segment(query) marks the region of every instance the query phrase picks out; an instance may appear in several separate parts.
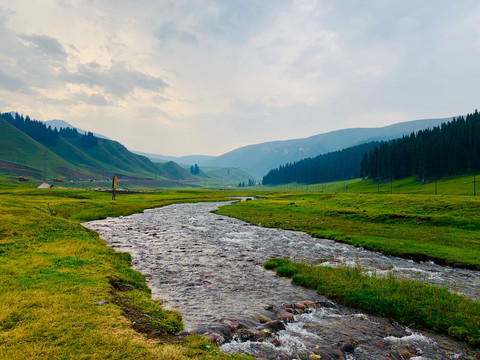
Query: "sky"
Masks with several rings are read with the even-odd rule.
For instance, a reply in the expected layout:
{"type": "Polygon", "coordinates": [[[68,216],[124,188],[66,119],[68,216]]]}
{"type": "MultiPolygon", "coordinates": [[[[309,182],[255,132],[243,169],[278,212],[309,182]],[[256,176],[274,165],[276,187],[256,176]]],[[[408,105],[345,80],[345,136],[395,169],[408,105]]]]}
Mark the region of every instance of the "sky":
{"type": "Polygon", "coordinates": [[[219,155],[248,144],[305,137],[338,129],[357,127],[377,127],[415,119],[448,117],[473,112],[480,104],[480,1],[474,0],[216,0],[1,0],[0,12],[0,112],[15,111],[39,120],[62,119],[77,127],[105,135],[120,142],[131,150],[175,156],[195,154],[219,155]]]}

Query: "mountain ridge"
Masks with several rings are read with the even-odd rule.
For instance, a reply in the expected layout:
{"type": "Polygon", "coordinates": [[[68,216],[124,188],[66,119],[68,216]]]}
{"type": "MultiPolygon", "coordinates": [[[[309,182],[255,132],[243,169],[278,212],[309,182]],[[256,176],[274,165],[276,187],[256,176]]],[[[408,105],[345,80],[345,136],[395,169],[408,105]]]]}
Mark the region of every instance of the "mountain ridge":
{"type": "Polygon", "coordinates": [[[390,140],[410,133],[439,125],[452,119],[452,117],[446,118],[422,119],[398,123],[382,127],[366,128],[354,128],[342,129],[298,139],[282,140],[261,143],[244,146],[207,161],[200,165],[207,166],[230,167],[237,167],[261,177],[268,171],[281,165],[330,152],[372,141],[390,140]]]}

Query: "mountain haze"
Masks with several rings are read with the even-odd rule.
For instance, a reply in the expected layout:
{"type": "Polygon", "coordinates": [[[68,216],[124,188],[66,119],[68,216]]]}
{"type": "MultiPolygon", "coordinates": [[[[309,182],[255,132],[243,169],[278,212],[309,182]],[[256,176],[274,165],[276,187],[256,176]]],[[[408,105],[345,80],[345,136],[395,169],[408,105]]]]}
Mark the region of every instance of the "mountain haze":
{"type": "Polygon", "coordinates": [[[307,138],[268,142],[245,146],[232,151],[207,161],[202,165],[221,167],[237,167],[258,176],[262,176],[272,169],[284,164],[294,162],[309,157],[314,157],[325,153],[368,142],[394,139],[422,129],[430,128],[453,119],[451,118],[441,118],[439,119],[427,119],[404,122],[377,128],[355,128],[339,130],[313,136],[307,138]]]}
{"type": "MultiPolygon", "coordinates": [[[[63,120],[54,119],[54,120],[43,121],[47,126],[51,126],[53,130],[54,129],[56,128],[58,130],[62,128],[65,128],[76,129],[78,133],[84,135],[88,133],[88,131],[78,128],[63,120]]],[[[98,138],[100,138],[109,139],[109,138],[101,134],[96,133],[92,133],[98,138]]]]}

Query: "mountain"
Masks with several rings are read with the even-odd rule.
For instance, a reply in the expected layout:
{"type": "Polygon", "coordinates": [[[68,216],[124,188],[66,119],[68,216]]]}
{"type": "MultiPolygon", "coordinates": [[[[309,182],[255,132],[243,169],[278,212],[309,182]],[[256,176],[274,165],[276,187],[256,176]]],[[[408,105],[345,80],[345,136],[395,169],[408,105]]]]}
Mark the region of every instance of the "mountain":
{"type": "MultiPolygon", "coordinates": [[[[79,128],[75,127],[69,123],[63,120],[53,119],[55,120],[52,120],[44,121],[47,127],[50,126],[54,129],[60,130],[62,128],[76,129],[78,133],[79,133],[83,135],[87,134],[87,131],[79,128]]],[[[109,139],[109,138],[101,134],[95,133],[94,132],[94,136],[98,138],[109,139]]],[[[16,114],[15,112],[10,112],[11,115],[13,113],[16,114]]],[[[16,115],[12,115],[12,117],[14,116],[16,115]]]]}
{"type": "Polygon", "coordinates": [[[0,116],[0,171],[9,175],[31,177],[41,179],[45,161],[47,165],[47,176],[51,178],[66,176],[74,174],[81,174],[86,178],[94,176],[90,170],[82,169],[70,163],[45,146],[36,141],[12,125],[0,116]]]}
{"type": "Polygon", "coordinates": [[[355,128],[339,130],[300,139],[268,142],[242,147],[207,161],[201,165],[219,167],[237,167],[258,176],[263,176],[271,169],[309,157],[313,157],[330,152],[372,141],[390,140],[421,130],[433,127],[452,120],[452,118],[441,118],[439,119],[429,119],[417,120],[399,123],[388,126],[375,128],[355,128]]]}
{"type": "Polygon", "coordinates": [[[158,154],[154,154],[137,151],[132,151],[133,153],[147,157],[153,161],[153,162],[160,163],[164,162],[173,161],[179,164],[186,165],[190,166],[195,164],[204,165],[208,161],[215,158],[215,156],[205,155],[193,155],[181,156],[177,157],[158,154]]]}
{"type": "MultiPolygon", "coordinates": [[[[95,184],[92,186],[108,186],[109,179],[116,175],[121,181],[122,185],[148,187],[214,186],[216,187],[231,186],[236,183],[240,173],[235,174],[235,179],[229,179],[220,172],[217,176],[208,174],[201,169],[198,175],[192,175],[188,169],[172,161],[154,163],[147,157],[131,152],[120,143],[105,137],[101,138],[95,137],[92,133],[82,134],[72,130],[76,128],[65,122],[59,120],[55,123],[36,121],[14,112],[0,114],[0,172],[7,174],[13,179],[20,176],[29,177],[36,180],[42,180],[44,168],[47,170],[46,179],[59,178],[75,182],[88,180],[103,181],[100,185],[95,184]]],[[[239,180],[246,182],[251,176],[243,172],[243,177],[239,180]]],[[[194,160],[200,159],[194,156],[194,160]]],[[[225,169],[226,174],[230,170],[225,169]]]]}
{"type": "Polygon", "coordinates": [[[48,178],[57,177],[64,177],[69,180],[110,178],[115,174],[121,179],[136,179],[153,180],[156,173],[165,180],[171,178],[171,176],[159,170],[156,165],[147,158],[130,152],[118,142],[104,138],[95,138],[93,134],[83,135],[73,132],[53,130],[44,123],[14,113],[15,119],[11,113],[0,114],[0,130],[2,135],[0,149],[0,161],[8,165],[3,167],[14,167],[16,173],[20,170],[18,166],[27,166],[32,176],[38,178],[46,166],[48,178]]]}

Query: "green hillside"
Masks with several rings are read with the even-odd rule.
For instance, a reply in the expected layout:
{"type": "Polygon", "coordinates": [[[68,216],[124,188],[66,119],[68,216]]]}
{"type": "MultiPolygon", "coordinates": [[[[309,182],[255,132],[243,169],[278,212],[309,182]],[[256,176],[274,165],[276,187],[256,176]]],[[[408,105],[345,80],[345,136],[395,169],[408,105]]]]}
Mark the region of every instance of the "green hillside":
{"type": "Polygon", "coordinates": [[[14,120],[10,114],[1,114],[0,119],[1,144],[0,151],[0,172],[9,175],[11,181],[18,176],[25,176],[38,181],[42,179],[44,164],[44,153],[47,157],[47,180],[58,176],[64,179],[63,186],[78,187],[110,187],[110,180],[115,174],[121,181],[120,187],[142,187],[146,188],[194,186],[199,187],[212,187],[237,186],[239,182],[246,182],[254,176],[238,169],[206,168],[201,167],[197,175],[191,174],[188,168],[183,167],[172,161],[160,164],[153,163],[149,158],[131,152],[118,142],[109,139],[97,138],[90,134],[86,136],[79,134],[75,131],[54,131],[45,127],[43,123],[17,115],[14,120]]]}
{"type": "MultiPolygon", "coordinates": [[[[69,142],[74,148],[83,153],[82,160],[85,166],[97,168],[99,171],[116,174],[121,176],[124,175],[134,177],[149,178],[153,178],[156,167],[148,158],[134,154],[129,151],[122,145],[115,141],[104,139],[98,139],[98,144],[90,148],[83,148],[81,145],[81,136],[71,138],[65,138],[65,141],[69,142]]],[[[72,151],[66,151],[63,156],[67,157],[71,156],[72,151]]]]}
{"type": "Polygon", "coordinates": [[[194,181],[195,179],[193,175],[188,171],[176,163],[172,161],[168,161],[168,162],[161,164],[157,164],[157,166],[160,170],[162,175],[167,177],[171,177],[175,179],[183,180],[187,180],[194,181]]]}
{"type": "Polygon", "coordinates": [[[238,168],[229,168],[207,167],[200,167],[209,176],[217,178],[236,183],[243,181],[248,181],[248,179],[260,180],[260,178],[254,175],[248,173],[238,168]]]}
{"type": "MultiPolygon", "coordinates": [[[[28,176],[39,179],[41,178],[45,160],[45,155],[47,160],[47,178],[62,176],[82,171],[81,169],[65,160],[47,148],[19,130],[0,117],[0,171],[6,174],[16,176],[28,176]]],[[[82,170],[87,175],[91,175],[91,171],[82,170]]]]}

